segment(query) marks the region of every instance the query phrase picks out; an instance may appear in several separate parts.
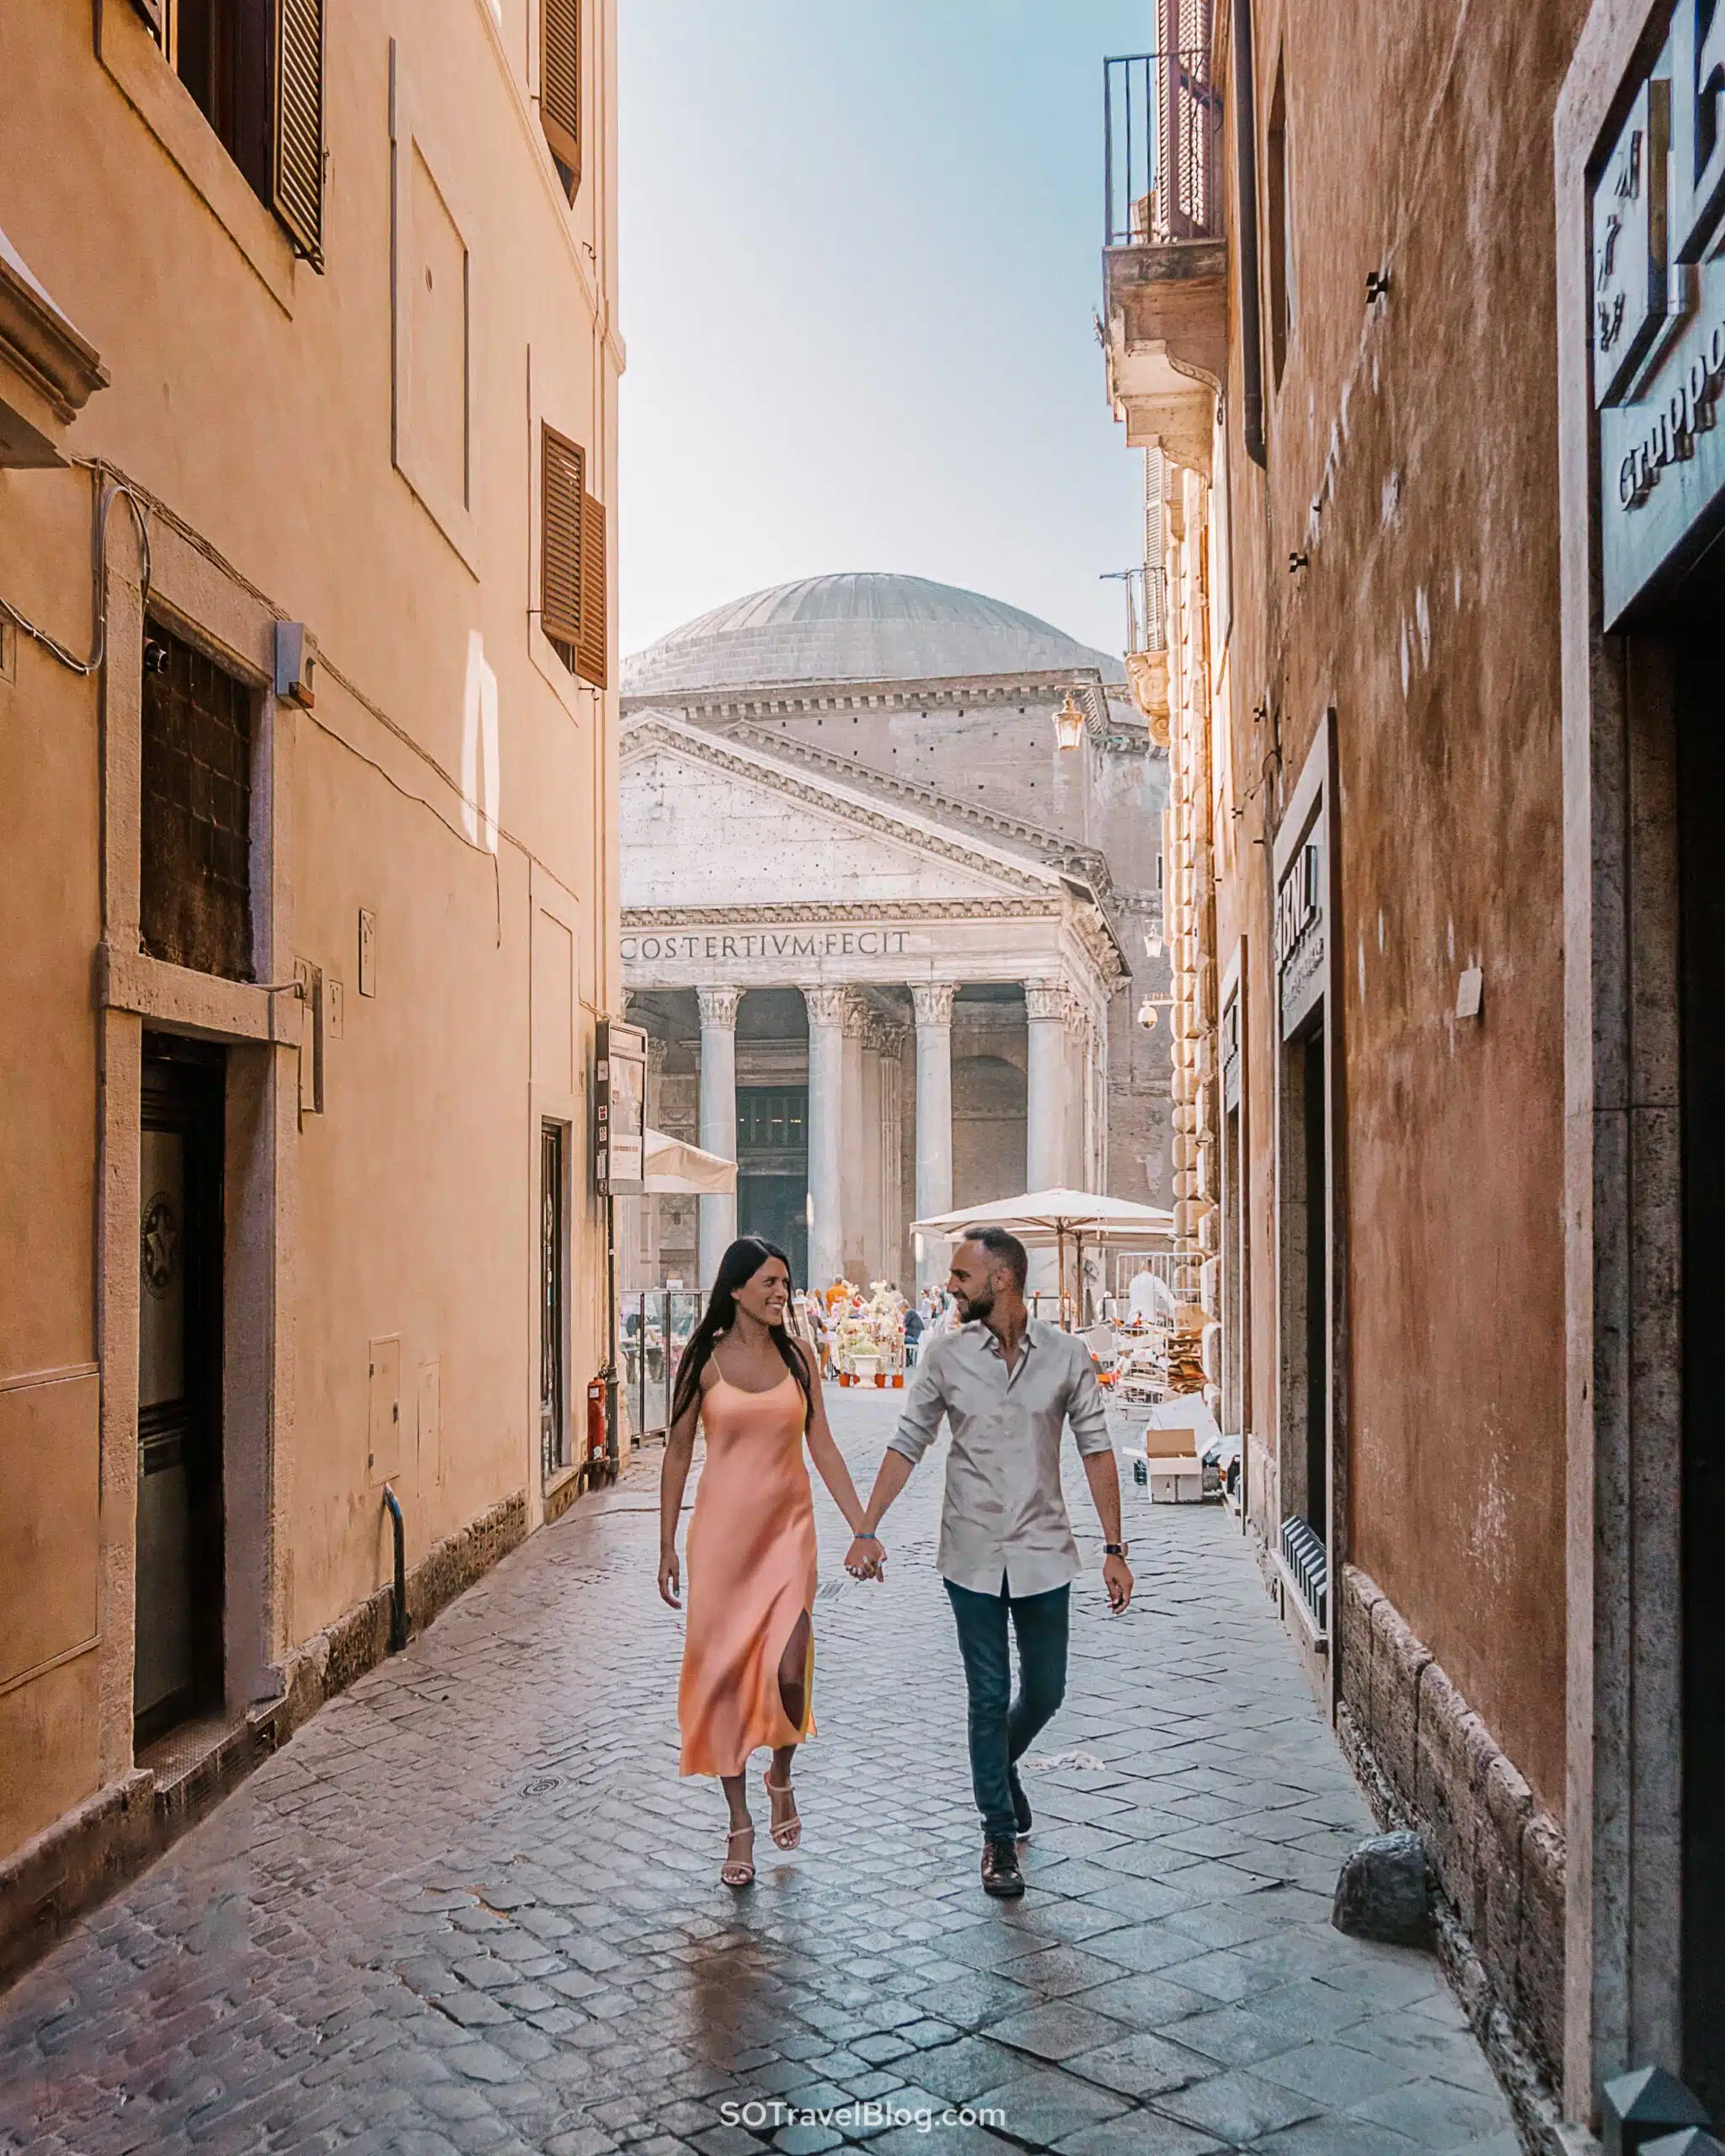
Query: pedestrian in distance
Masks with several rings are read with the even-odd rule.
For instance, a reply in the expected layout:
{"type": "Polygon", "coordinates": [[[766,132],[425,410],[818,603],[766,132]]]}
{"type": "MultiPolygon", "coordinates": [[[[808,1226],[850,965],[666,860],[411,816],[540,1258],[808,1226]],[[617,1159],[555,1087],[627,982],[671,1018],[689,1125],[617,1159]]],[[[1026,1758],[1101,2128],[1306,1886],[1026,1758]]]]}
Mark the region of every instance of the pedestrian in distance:
{"type": "Polygon", "coordinates": [[[920,1344],[924,1328],[924,1320],[921,1310],[913,1305],[904,1313],[903,1321],[905,1367],[909,1369],[915,1366],[918,1359],[920,1344]]]}
{"type": "Polygon", "coordinates": [[[816,1533],[804,1447],[857,1540],[852,1547],[879,1552],[850,1474],[827,1425],[819,1356],[785,1327],[792,1282],[786,1253],[761,1238],[743,1236],[724,1252],[704,1314],[692,1333],[679,1369],[661,1478],[659,1592],[671,1608],[683,1608],[676,1537],[697,1422],[708,1444],[688,1536],[687,1614],[678,1703],[681,1774],[718,1776],[729,1809],[729,1828],[722,1883],[745,1888],[756,1878],[746,1775],[751,1753],[765,1746],[772,1756],[764,1778],[773,1845],[784,1851],[798,1846],[802,1828],[790,1776],[797,1748],[814,1733],[812,1614],[817,1582],[816,1533]]]}
{"type": "Polygon", "coordinates": [[[873,1533],[946,1419],[950,1435],[937,1561],[953,1610],[967,1684],[972,1785],[982,1825],[981,1882],[986,1894],[1002,1899],[1023,1894],[1017,1844],[1033,1822],[1017,1764],[1060,1705],[1065,1684],[1071,1582],[1081,1568],[1060,1483],[1063,1428],[1070,1421],[1104,1536],[1103,1580],[1111,1611],[1123,1613],[1133,1593],[1114,1454],[1093,1362],[1083,1341],[1029,1315],[1023,1297],[1028,1263],[1023,1244],[998,1228],[973,1227],[953,1250],[949,1279],[959,1326],[927,1342],[897,1429],[883,1459],[846,1568],[861,1576],[884,1573],[884,1555],[873,1533]],[[1009,1633],[1017,1638],[1020,1682],[1012,1697],[1009,1633]]]}

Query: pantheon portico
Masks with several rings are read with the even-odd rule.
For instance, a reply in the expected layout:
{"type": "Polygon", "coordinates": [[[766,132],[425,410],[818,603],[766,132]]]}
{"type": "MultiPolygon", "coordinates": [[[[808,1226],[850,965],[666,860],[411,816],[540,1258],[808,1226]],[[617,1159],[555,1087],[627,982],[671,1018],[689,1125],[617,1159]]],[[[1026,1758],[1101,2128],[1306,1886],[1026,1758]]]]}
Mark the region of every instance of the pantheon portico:
{"type": "MultiPolygon", "coordinates": [[[[740,1162],[736,1198],[702,1198],[697,1238],[690,1201],[644,1203],[623,1257],[627,1276],[709,1280],[719,1251],[740,1227],[785,1244],[801,1278],[911,1278],[911,1220],[1023,1188],[1067,1183],[1147,1197],[1156,1159],[1111,1144],[1118,1033],[1131,1023],[1125,995],[1152,922],[1162,772],[1126,701],[1119,664],[998,603],[911,578],[829,578],[756,596],[668,638],[626,666],[622,788],[622,953],[631,1015],[649,1034],[649,1120],[740,1162]],[[1081,746],[1057,750],[1052,714],[1070,700],[1084,715],[1081,746]],[[1110,855],[1135,852],[1134,882],[1117,883],[1110,855]]],[[[921,1269],[944,1272],[943,1246],[921,1269]]]]}

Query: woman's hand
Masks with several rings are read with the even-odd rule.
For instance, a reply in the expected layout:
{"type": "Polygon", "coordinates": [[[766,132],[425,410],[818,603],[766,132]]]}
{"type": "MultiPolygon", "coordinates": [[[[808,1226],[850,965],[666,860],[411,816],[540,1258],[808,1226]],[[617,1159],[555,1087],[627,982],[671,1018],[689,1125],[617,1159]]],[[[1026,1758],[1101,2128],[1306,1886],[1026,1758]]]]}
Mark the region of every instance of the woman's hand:
{"type": "Polygon", "coordinates": [[[884,1579],[885,1566],[885,1552],[877,1536],[858,1533],[854,1538],[845,1560],[846,1568],[852,1577],[860,1579],[884,1579]]]}
{"type": "Polygon", "coordinates": [[[673,1609],[681,1609],[682,1606],[680,1598],[681,1578],[680,1564],[676,1552],[674,1547],[661,1555],[658,1574],[658,1588],[663,1600],[673,1609]]]}

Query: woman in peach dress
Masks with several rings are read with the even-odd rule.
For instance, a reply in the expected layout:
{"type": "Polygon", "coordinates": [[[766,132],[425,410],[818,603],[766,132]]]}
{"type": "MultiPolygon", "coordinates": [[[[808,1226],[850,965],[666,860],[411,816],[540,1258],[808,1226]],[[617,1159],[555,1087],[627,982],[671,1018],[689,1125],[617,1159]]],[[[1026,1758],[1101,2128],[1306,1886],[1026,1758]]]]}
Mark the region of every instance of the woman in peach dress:
{"type": "Polygon", "coordinates": [[[682,1608],[676,1533],[698,1419],[708,1445],[688,1537],[688,1604],[679,1700],[682,1774],[717,1775],[729,1802],[730,1830],[721,1881],[739,1888],[753,1882],[753,1827],[745,1786],[749,1758],[760,1747],[773,1754],[765,1777],[772,1841],[781,1850],[798,1847],[801,1828],[790,1777],[796,1747],[814,1733],[812,1611],[816,1586],[816,1535],[804,1443],[848,1525],[856,1530],[864,1508],[826,1423],[818,1358],[785,1328],[792,1283],[785,1253],[757,1237],[732,1242],[721,1262],[705,1314],[691,1337],[680,1365],[661,1481],[660,1594],[673,1608],[682,1608]]]}

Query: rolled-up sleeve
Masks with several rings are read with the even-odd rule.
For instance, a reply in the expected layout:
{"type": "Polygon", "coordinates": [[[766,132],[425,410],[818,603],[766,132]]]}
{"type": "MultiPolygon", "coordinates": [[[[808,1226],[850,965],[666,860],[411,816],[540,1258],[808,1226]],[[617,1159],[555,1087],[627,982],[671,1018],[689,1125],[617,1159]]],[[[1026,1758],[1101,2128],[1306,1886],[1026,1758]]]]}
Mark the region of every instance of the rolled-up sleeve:
{"type": "Polygon", "coordinates": [[[1089,1455],[1113,1450],[1113,1443],[1108,1425],[1105,1402],[1092,1361],[1081,1342],[1074,1342],[1081,1356],[1081,1367],[1077,1369],[1066,1411],[1081,1455],[1089,1455]]]}
{"type": "Polygon", "coordinates": [[[941,1369],[940,1343],[936,1343],[921,1360],[895,1433],[888,1447],[900,1453],[914,1465],[920,1461],[937,1433],[946,1406],[941,1369]]]}

